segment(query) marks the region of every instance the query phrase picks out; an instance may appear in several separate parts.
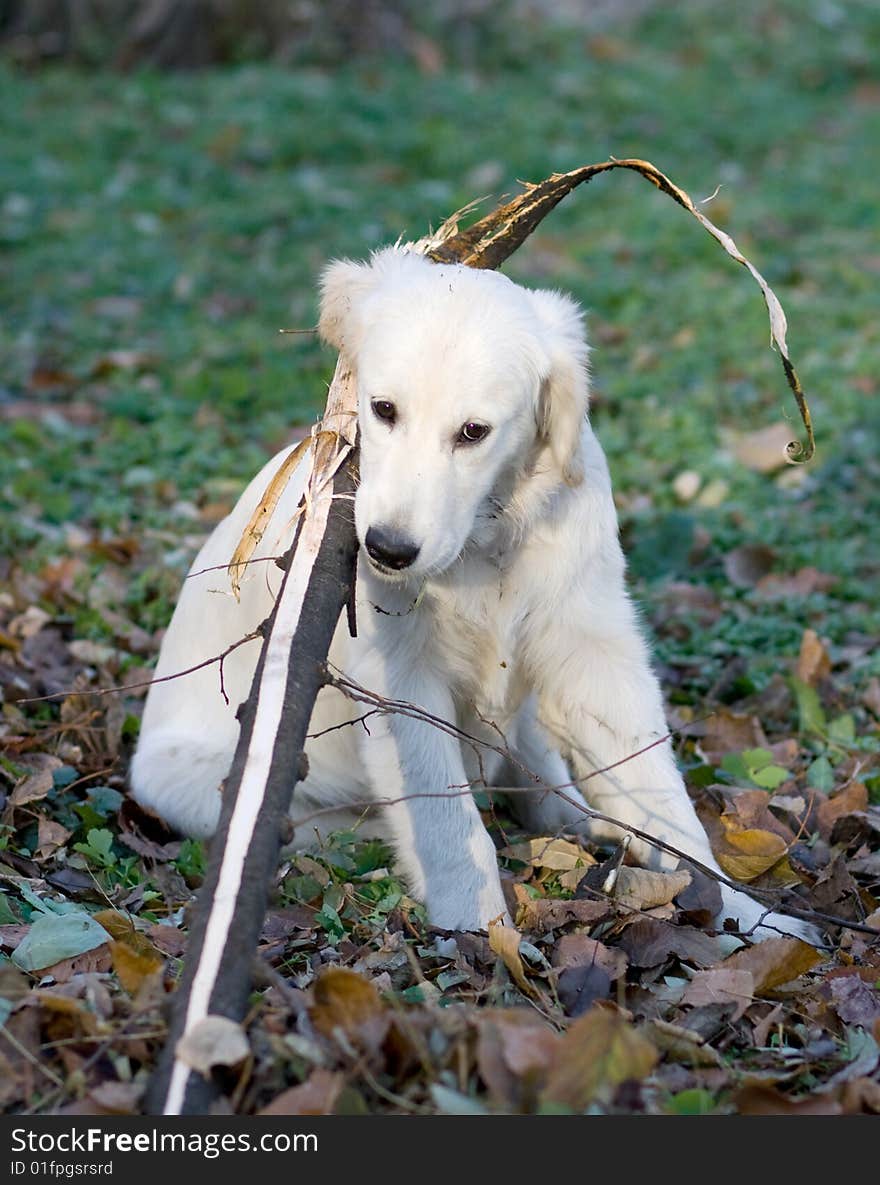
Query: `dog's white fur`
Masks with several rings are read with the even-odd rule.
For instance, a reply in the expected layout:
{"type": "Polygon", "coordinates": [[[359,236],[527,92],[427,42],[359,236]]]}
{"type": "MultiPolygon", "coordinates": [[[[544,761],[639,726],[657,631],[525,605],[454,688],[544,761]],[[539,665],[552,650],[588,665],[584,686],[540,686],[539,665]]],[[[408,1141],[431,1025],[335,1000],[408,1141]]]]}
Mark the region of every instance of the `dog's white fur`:
{"type": "MultiPolygon", "coordinates": [[[[581,313],[572,300],[555,292],[526,290],[499,274],[431,263],[416,255],[387,248],[366,264],[334,262],[323,275],[320,333],[353,365],[359,392],[361,477],[354,508],[360,549],[357,589],[358,637],[341,621],[332,644],[330,661],[359,683],[391,699],[408,701],[493,742],[503,732],[515,759],[506,765],[487,749],[483,768],[496,785],[530,784],[522,765],[553,787],[612,765],[613,769],[581,783],[594,808],[661,838],[717,869],[707,838],[692,808],[672,753],[667,734],[660,692],[627,590],[607,463],[589,424],[587,350],[581,313]],[[371,526],[404,536],[420,548],[412,566],[394,574],[377,567],[363,547],[371,526]],[[469,422],[492,428],[483,441],[463,444],[459,432],[469,422]],[[394,424],[375,415],[376,400],[395,405],[394,424]]],[[[381,813],[413,895],[425,901],[431,921],[448,929],[478,929],[505,912],[494,847],[470,795],[442,797],[479,776],[470,747],[426,723],[393,713],[324,733],[365,710],[327,687],[316,702],[307,750],[309,777],[296,789],[296,814],[338,805],[338,814],[320,819],[324,831],[350,823],[365,799],[413,797],[381,813]]],[[[150,688],[130,778],[134,796],[184,832],[207,837],[217,825],[220,791],[237,739],[236,709],[250,689],[259,647],[251,642],[225,659],[226,706],[215,666],[150,688]]],[[[219,654],[269,616],[281,574],[270,564],[252,565],[236,603],[219,572],[188,579],[164,640],[156,675],[166,676],[219,654]]],[[[226,564],[284,452],[267,464],[202,548],[191,571],[226,564]]],[[[584,827],[584,816],[553,793],[517,795],[527,807],[526,822],[537,834],[584,827]]],[[[286,491],[256,556],[284,552],[305,479],[303,466],[286,491]]],[[[765,912],[752,898],[724,888],[724,914],[751,928],[765,912]]],[[[677,860],[636,839],[630,851],[654,867],[675,867],[677,860]]],[[[770,914],[766,925],[804,934],[798,922],[770,914]]]]}

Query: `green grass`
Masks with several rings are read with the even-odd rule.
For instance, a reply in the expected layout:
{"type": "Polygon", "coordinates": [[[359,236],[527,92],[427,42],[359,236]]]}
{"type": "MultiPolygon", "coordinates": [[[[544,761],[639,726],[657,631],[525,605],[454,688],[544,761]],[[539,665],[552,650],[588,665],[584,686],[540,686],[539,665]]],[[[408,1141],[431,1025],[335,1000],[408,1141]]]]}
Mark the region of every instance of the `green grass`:
{"type": "MultiPolygon", "coordinates": [[[[401,235],[414,237],[474,196],[512,192],[517,178],[534,179],[611,155],[648,157],[698,198],[723,188],[708,210],[773,283],[790,317],[789,341],[817,422],[818,455],[800,486],[785,486],[742,469],[723,447],[722,432],[797,417],[769,344],[765,312],[756,287],[683,212],[637,177],[616,173],[569,198],[507,267],[516,280],[569,289],[588,307],[593,327],[597,430],[609,453],[636,590],[650,608],[665,579],[687,577],[717,588],[726,608],[714,624],[658,639],[662,660],[697,656],[706,664],[694,687],[707,686],[733,655],[745,656],[757,685],[795,653],[803,627],[811,624],[841,648],[854,633],[876,634],[880,503],[876,361],[878,347],[876,181],[868,160],[880,133],[880,13],[872,3],[741,3],[727,20],[718,4],[661,5],[630,30],[598,42],[545,29],[529,58],[520,50],[424,77],[408,63],[374,60],[343,68],[245,66],[193,75],[118,75],[54,69],[29,76],[0,68],[0,103],[16,115],[0,126],[0,271],[4,327],[0,341],[0,545],[34,563],[63,552],[65,523],[147,541],[146,563],[124,596],[126,611],[151,629],[167,616],[178,578],[162,563],[169,537],[200,529],[181,518],[180,503],[222,501],[300,423],[319,414],[333,359],[311,336],[280,336],[279,328],[314,324],[318,270],[331,256],[363,254],[401,235]],[[732,547],[755,540],[771,544],[783,573],[809,563],[838,577],[831,591],[768,606],[726,582],[722,558],[732,547]],[[678,507],[671,480],[684,468],[728,482],[728,497],[713,511],[678,507]],[[703,532],[699,564],[667,541],[703,532]],[[127,351],[134,366],[113,368],[110,351],[127,351]]],[[[880,672],[877,657],[865,659],[857,678],[880,672]]],[[[100,622],[80,621],[81,636],[100,636],[100,622]]]]}

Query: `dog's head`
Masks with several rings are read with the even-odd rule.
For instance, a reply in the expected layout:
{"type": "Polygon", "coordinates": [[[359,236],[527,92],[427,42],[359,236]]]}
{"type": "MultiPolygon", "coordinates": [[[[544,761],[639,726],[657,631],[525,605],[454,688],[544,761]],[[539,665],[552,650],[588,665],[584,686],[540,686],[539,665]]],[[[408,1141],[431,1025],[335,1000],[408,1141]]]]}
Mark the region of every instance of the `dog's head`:
{"type": "Polygon", "coordinates": [[[361,440],[361,479],[355,503],[358,538],[376,571],[389,578],[422,577],[448,569],[470,543],[487,539],[506,492],[527,469],[553,474],[560,485],[581,482],[580,437],[588,402],[587,351],[581,314],[574,302],[558,293],[526,290],[498,273],[433,262],[392,248],[376,253],[368,264],[335,261],[323,273],[319,329],[323,338],[342,352],[356,372],[361,440]]]}

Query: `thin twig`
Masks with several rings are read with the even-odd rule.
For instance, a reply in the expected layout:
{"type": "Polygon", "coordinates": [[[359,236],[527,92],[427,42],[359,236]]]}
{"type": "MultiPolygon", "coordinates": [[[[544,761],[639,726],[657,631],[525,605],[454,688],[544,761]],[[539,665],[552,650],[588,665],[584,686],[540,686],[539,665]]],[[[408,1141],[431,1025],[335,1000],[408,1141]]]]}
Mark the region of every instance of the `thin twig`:
{"type": "MultiPolygon", "coordinates": [[[[272,556],[255,557],[245,560],[238,561],[242,567],[260,563],[273,562],[278,563],[284,561],[285,555],[270,555],[272,556]]],[[[229,567],[228,563],[213,565],[195,571],[189,572],[185,578],[187,580],[215,571],[227,571],[229,567]]]]}
{"type": "Polygon", "coordinates": [[[16,1050],[26,1060],[48,1078],[60,1089],[64,1089],[65,1084],[62,1079],[42,1063],[9,1031],[8,1026],[0,1026],[0,1032],[16,1050]]]}
{"type": "Polygon", "coordinates": [[[358,724],[362,724],[367,735],[370,736],[369,729],[364,722],[372,716],[382,714],[381,709],[375,708],[359,716],[328,727],[317,732],[307,734],[306,739],[317,739],[335,731],[358,724]]]}
{"type": "MultiPolygon", "coordinates": [[[[577,779],[555,786],[546,786],[536,774],[516,759],[505,744],[504,748],[470,734],[450,722],[405,701],[389,700],[359,685],[341,673],[328,677],[328,682],[350,698],[375,705],[376,710],[398,713],[427,723],[475,748],[488,748],[514,763],[536,782],[536,786],[504,787],[505,794],[552,792],[587,818],[614,826],[686,862],[712,879],[738,892],[745,892],[792,917],[864,933],[876,938],[880,937],[876,929],[812,909],[801,909],[779,899],[784,891],[744,886],[705,864],[692,855],[648,832],[585,805],[565,792],[630,761],[668,740],[680,730],[673,730],[649,744],[619,760],[577,779]]],[[[353,808],[387,807],[418,799],[463,797],[475,793],[473,786],[458,790],[448,789],[435,792],[417,792],[392,799],[383,798],[352,802],[345,805],[353,808]]],[[[338,811],[338,806],[319,809],[292,822],[296,829],[322,815],[338,811]]]]}
{"type": "Polygon", "coordinates": [[[23,698],[16,701],[17,704],[43,702],[73,695],[89,695],[100,696],[123,693],[184,677],[217,663],[221,664],[221,690],[222,688],[222,663],[236,649],[247,642],[263,637],[263,624],[255,630],[233,643],[221,653],[191,667],[169,675],[145,681],[99,689],[68,689],[40,697],[23,698]]]}

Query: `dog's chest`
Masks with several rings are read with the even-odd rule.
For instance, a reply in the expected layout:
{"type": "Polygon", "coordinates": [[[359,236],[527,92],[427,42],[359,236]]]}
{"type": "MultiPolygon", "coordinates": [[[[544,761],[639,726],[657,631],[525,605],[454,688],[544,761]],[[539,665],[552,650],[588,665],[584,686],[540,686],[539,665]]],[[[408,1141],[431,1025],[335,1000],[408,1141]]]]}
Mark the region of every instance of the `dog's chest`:
{"type": "Polygon", "coordinates": [[[485,565],[486,571],[477,569],[466,574],[471,578],[432,588],[425,599],[433,660],[444,669],[450,685],[459,698],[476,703],[481,712],[493,718],[506,716],[516,711],[525,693],[525,683],[521,664],[523,609],[509,578],[503,578],[496,568],[485,565]]]}

